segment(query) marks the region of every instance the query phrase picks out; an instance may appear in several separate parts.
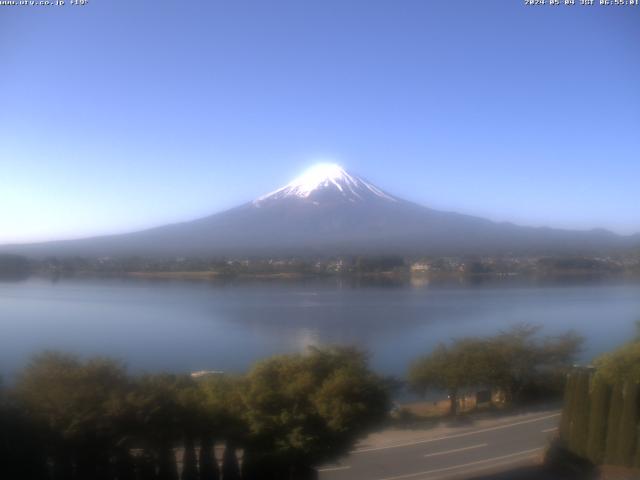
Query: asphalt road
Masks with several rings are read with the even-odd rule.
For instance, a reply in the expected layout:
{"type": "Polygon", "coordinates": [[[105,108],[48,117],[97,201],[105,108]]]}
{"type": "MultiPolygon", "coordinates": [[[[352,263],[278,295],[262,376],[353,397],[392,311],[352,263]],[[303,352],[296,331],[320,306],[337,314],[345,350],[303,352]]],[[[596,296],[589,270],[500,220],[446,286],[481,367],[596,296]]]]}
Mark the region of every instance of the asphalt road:
{"type": "Polygon", "coordinates": [[[536,463],[540,458],[549,439],[557,428],[560,416],[559,412],[542,412],[531,417],[521,418],[515,417],[510,421],[488,426],[453,429],[441,436],[428,437],[428,430],[423,438],[410,441],[354,450],[337,464],[324,466],[319,471],[320,480],[430,480],[461,479],[508,470],[536,463]]]}

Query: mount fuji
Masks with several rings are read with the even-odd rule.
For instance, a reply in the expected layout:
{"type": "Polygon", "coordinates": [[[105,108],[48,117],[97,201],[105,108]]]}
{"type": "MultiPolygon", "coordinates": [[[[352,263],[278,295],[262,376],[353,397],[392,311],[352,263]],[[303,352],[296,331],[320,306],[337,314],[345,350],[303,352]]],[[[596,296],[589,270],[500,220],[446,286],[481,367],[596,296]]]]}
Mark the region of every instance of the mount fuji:
{"type": "Polygon", "coordinates": [[[164,226],[133,233],[47,243],[2,246],[0,251],[38,257],[54,255],[61,256],[299,256],[377,254],[423,255],[597,253],[640,245],[640,236],[623,237],[605,230],[576,231],[545,228],[523,227],[508,223],[498,223],[472,216],[434,210],[399,198],[334,164],[318,164],[283,187],[240,206],[197,220],[164,226]]]}
{"type": "Polygon", "coordinates": [[[253,201],[255,206],[267,205],[280,201],[290,199],[303,200],[318,205],[322,203],[349,202],[356,203],[364,201],[387,201],[398,202],[396,198],[388,194],[361,178],[353,176],[338,165],[321,163],[314,166],[285,186],[253,201]]]}

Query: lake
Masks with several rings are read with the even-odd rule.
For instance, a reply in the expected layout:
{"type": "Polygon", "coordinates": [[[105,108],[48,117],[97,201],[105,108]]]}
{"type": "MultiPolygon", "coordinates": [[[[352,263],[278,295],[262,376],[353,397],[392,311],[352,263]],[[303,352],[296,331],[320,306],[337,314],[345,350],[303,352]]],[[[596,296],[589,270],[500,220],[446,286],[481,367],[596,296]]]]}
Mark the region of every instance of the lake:
{"type": "Polygon", "coordinates": [[[301,351],[308,345],[331,344],[353,344],[370,351],[373,368],[382,373],[402,375],[411,361],[440,342],[461,336],[491,334],[521,321],[544,325],[544,333],[553,334],[572,328],[583,334],[587,339],[581,359],[585,361],[628,340],[634,333],[634,321],[640,318],[640,283],[582,283],[526,284],[511,282],[491,282],[480,284],[377,286],[357,287],[337,280],[288,283],[217,284],[204,282],[130,280],[122,279],[66,279],[57,281],[33,278],[21,282],[0,282],[0,374],[9,379],[24,365],[32,354],[47,349],[65,350],[83,355],[104,355],[123,359],[133,372],[163,370],[186,372],[201,370],[244,371],[256,360],[278,353],[301,351]]]}

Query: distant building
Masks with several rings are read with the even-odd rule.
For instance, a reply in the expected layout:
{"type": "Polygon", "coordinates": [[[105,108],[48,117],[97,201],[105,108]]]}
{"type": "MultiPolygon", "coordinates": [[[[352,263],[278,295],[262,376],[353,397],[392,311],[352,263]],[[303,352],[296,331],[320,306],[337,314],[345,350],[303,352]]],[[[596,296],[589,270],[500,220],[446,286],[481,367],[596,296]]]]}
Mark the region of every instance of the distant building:
{"type": "Polygon", "coordinates": [[[193,378],[201,378],[209,376],[220,375],[224,374],[224,372],[222,371],[208,370],[201,370],[199,371],[191,372],[190,376],[193,378]]]}
{"type": "Polygon", "coordinates": [[[411,264],[410,268],[411,272],[415,273],[428,272],[431,268],[430,264],[429,264],[425,262],[415,262],[411,264]]]}

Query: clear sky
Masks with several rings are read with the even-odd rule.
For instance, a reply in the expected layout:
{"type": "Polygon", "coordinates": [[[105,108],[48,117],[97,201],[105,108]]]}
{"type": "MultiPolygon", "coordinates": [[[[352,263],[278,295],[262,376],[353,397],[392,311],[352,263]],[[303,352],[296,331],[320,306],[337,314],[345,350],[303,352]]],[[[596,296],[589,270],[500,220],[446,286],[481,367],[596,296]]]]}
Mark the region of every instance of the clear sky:
{"type": "Polygon", "coordinates": [[[318,159],[338,162],[390,192],[429,206],[525,224],[577,228],[605,227],[621,233],[640,231],[640,7],[526,7],[523,1],[329,0],[232,0],[222,1],[92,0],[84,7],[68,5],[64,7],[0,7],[0,243],[55,239],[125,231],[199,217],[252,199],[284,184],[318,159]]]}

